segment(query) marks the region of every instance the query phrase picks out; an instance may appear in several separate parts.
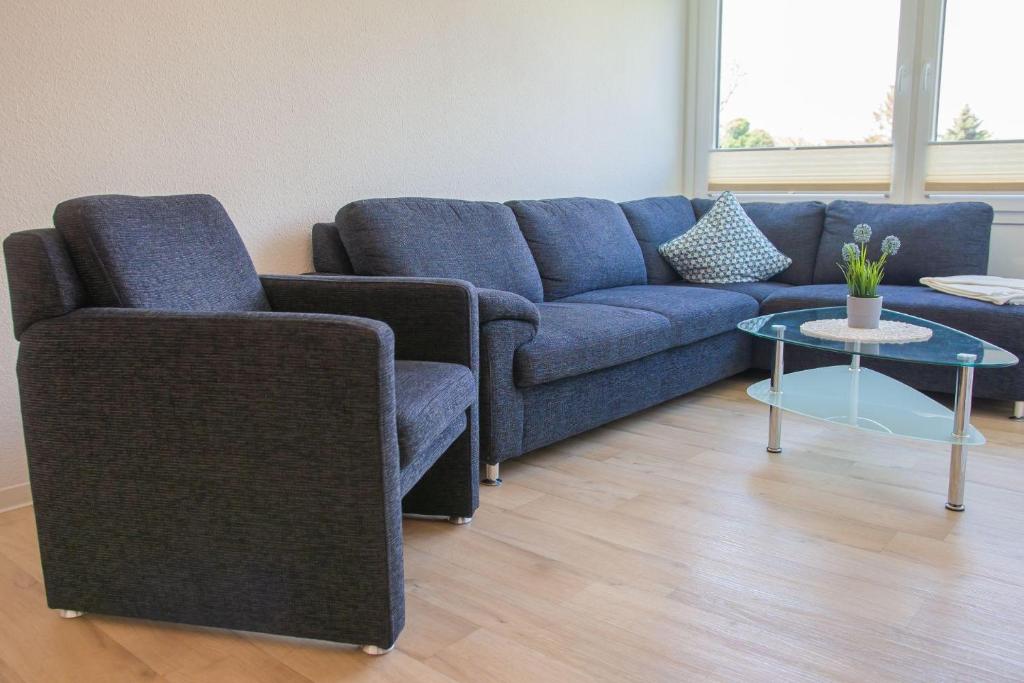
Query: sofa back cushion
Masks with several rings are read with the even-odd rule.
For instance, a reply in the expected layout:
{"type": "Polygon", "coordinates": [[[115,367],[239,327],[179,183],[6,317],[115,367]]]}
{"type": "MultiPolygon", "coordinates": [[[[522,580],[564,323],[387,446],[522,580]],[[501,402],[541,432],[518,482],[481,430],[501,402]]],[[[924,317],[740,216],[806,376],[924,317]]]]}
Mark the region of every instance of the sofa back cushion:
{"type": "Polygon", "coordinates": [[[678,274],[664,258],[659,251],[659,247],[693,227],[696,221],[693,207],[689,199],[682,196],[671,196],[667,197],[656,197],[619,203],[640,246],[646,267],[648,282],[652,284],[666,284],[679,280],[678,274]]]}
{"type": "Polygon", "coordinates": [[[895,285],[917,284],[921,277],[987,273],[990,237],[993,211],[990,205],[979,202],[966,202],[926,205],[874,204],[864,202],[837,200],[829,204],[815,270],[815,283],[844,283],[843,275],[836,264],[841,261],[842,244],[853,241],[853,229],[857,224],[866,223],[872,227],[872,237],[868,247],[873,258],[879,256],[881,240],[889,234],[897,236],[902,242],[899,253],[886,263],[884,283],[895,285]]]}
{"type": "Polygon", "coordinates": [[[68,200],[58,205],[54,214],[54,225],[65,241],[92,305],[184,311],[235,311],[268,310],[269,305],[254,266],[236,229],[220,202],[209,195],[190,195],[143,197],[116,195],[101,195],[68,200]]]}
{"type": "Polygon", "coordinates": [[[622,209],[612,201],[586,198],[566,198],[545,200],[513,201],[506,203],[513,210],[539,269],[546,300],[554,300],[591,290],[647,283],[646,271],[642,252],[622,209]]]}
{"type": "MultiPolygon", "coordinates": [[[[813,280],[813,274],[825,217],[826,205],[815,201],[778,203],[772,202],[747,202],[741,204],[748,217],[776,248],[792,260],[791,266],[769,279],[773,281],[796,285],[810,284],[813,280]]],[[[695,216],[699,220],[714,204],[714,200],[700,198],[692,201],[695,216]]]]}
{"type": "Polygon", "coordinates": [[[350,275],[354,273],[350,258],[342,243],[337,227],[334,223],[315,223],[312,229],[312,242],[313,262],[315,271],[319,273],[333,273],[350,275]]]}
{"type": "Polygon", "coordinates": [[[479,287],[514,292],[534,302],[543,301],[543,290],[537,267],[511,210],[500,203],[428,198],[362,199],[347,205],[337,213],[336,224],[355,273],[360,275],[434,277],[464,279],[479,287]]]}

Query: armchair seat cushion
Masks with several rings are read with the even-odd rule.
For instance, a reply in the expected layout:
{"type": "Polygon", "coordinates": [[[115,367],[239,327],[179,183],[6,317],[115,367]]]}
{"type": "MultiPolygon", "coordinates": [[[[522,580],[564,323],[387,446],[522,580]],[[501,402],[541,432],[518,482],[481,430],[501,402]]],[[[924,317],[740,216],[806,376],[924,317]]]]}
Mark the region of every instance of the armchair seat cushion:
{"type": "Polygon", "coordinates": [[[400,463],[403,468],[424,452],[437,450],[434,443],[444,432],[451,431],[456,437],[462,429],[448,430],[454,424],[465,424],[465,412],[476,398],[477,390],[475,377],[469,367],[456,364],[421,361],[395,361],[395,391],[396,415],[400,463]]]}
{"type": "Polygon", "coordinates": [[[556,302],[537,304],[540,320],[537,333],[533,340],[521,346],[515,353],[514,368],[516,385],[523,387],[544,384],[552,381],[622,364],[663,350],[672,346],[672,332],[669,320],[659,313],[617,306],[556,302]]]}
{"type": "MultiPolygon", "coordinates": [[[[651,312],[663,316],[670,324],[670,346],[682,346],[732,330],[740,321],[758,315],[758,304],[755,299],[742,292],[705,288],[703,284],[687,287],[672,285],[644,285],[638,286],[620,287],[583,293],[561,301],[582,304],[597,304],[651,312]]],[[[749,284],[770,284],[766,283],[744,283],[749,284]]]]}

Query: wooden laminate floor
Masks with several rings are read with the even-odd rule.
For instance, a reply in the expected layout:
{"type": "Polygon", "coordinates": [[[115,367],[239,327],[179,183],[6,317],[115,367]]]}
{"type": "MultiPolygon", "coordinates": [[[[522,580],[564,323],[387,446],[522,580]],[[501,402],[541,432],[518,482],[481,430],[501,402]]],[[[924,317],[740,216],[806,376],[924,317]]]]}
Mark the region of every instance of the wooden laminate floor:
{"type": "Polygon", "coordinates": [[[974,422],[990,440],[969,455],[966,513],[944,510],[948,453],[941,445],[886,439],[785,414],[783,455],[766,455],[767,410],[743,394],[753,376],[740,376],[502,466],[505,486],[481,490],[482,507],[469,528],[422,520],[406,520],[407,625],[394,652],[372,659],[349,646],[95,616],[63,621],[45,607],[31,507],[0,514],[0,681],[297,681],[532,681],[838,680],[861,681],[1024,680],[1024,424],[1007,421],[1008,404],[977,402],[974,422]]]}

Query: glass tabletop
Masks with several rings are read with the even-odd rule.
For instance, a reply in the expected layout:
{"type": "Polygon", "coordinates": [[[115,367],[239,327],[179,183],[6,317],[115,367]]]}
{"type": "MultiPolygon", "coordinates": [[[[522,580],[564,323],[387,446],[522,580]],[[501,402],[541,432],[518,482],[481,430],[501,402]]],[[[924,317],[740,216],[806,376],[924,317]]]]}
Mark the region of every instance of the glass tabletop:
{"type": "Polygon", "coordinates": [[[764,339],[781,340],[788,344],[845,354],[901,361],[950,366],[1006,367],[1018,364],[1018,358],[1006,350],[950,327],[921,318],[886,309],[882,310],[882,319],[902,322],[929,328],[932,332],[931,338],[925,341],[897,343],[876,343],[850,342],[824,339],[803,334],[799,328],[806,322],[847,317],[845,306],[795,310],[761,316],[742,321],[737,325],[740,330],[764,339]]]}

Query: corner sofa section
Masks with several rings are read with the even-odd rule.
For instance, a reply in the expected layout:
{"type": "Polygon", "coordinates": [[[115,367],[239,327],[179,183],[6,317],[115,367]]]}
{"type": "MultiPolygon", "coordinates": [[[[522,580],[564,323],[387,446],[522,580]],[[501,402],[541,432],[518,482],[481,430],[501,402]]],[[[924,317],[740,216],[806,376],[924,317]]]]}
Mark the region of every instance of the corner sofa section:
{"type": "MultiPolygon", "coordinates": [[[[340,209],[336,221],[313,227],[314,265],[320,273],[459,278],[479,287],[481,362],[481,459],[491,473],[499,463],[754,367],[768,367],[767,350],[735,330],[738,321],[763,313],[845,303],[845,287],[835,261],[857,222],[871,223],[877,240],[893,231],[904,240],[904,249],[891,267],[884,293],[886,307],[951,325],[1022,355],[1024,351],[1024,309],[1001,307],[945,295],[917,285],[918,277],[986,272],[992,209],[981,203],[916,206],[837,202],[745,203],[744,210],[774,245],[793,259],[793,265],[767,282],[712,285],[683,282],[661,256],[657,247],[690,227],[710,208],[712,201],[674,196],[615,203],[599,199],[577,198],[498,203],[416,198],[374,199],[354,202],[340,209]]],[[[947,368],[866,362],[920,389],[949,392],[955,386],[947,368]]],[[[1024,400],[1024,370],[978,372],[975,393],[979,397],[1024,400]]],[[[787,356],[787,370],[843,362],[835,355],[794,348],[787,356]]]]}
{"type": "Polygon", "coordinates": [[[450,277],[467,280],[479,287],[481,363],[481,459],[491,466],[735,374],[750,366],[752,340],[735,329],[737,323],[758,313],[757,300],[738,292],[648,284],[648,265],[623,208],[607,200],[581,198],[497,203],[415,198],[359,200],[339,210],[336,223],[314,226],[314,260],[317,272],[371,275],[450,277]]]}

